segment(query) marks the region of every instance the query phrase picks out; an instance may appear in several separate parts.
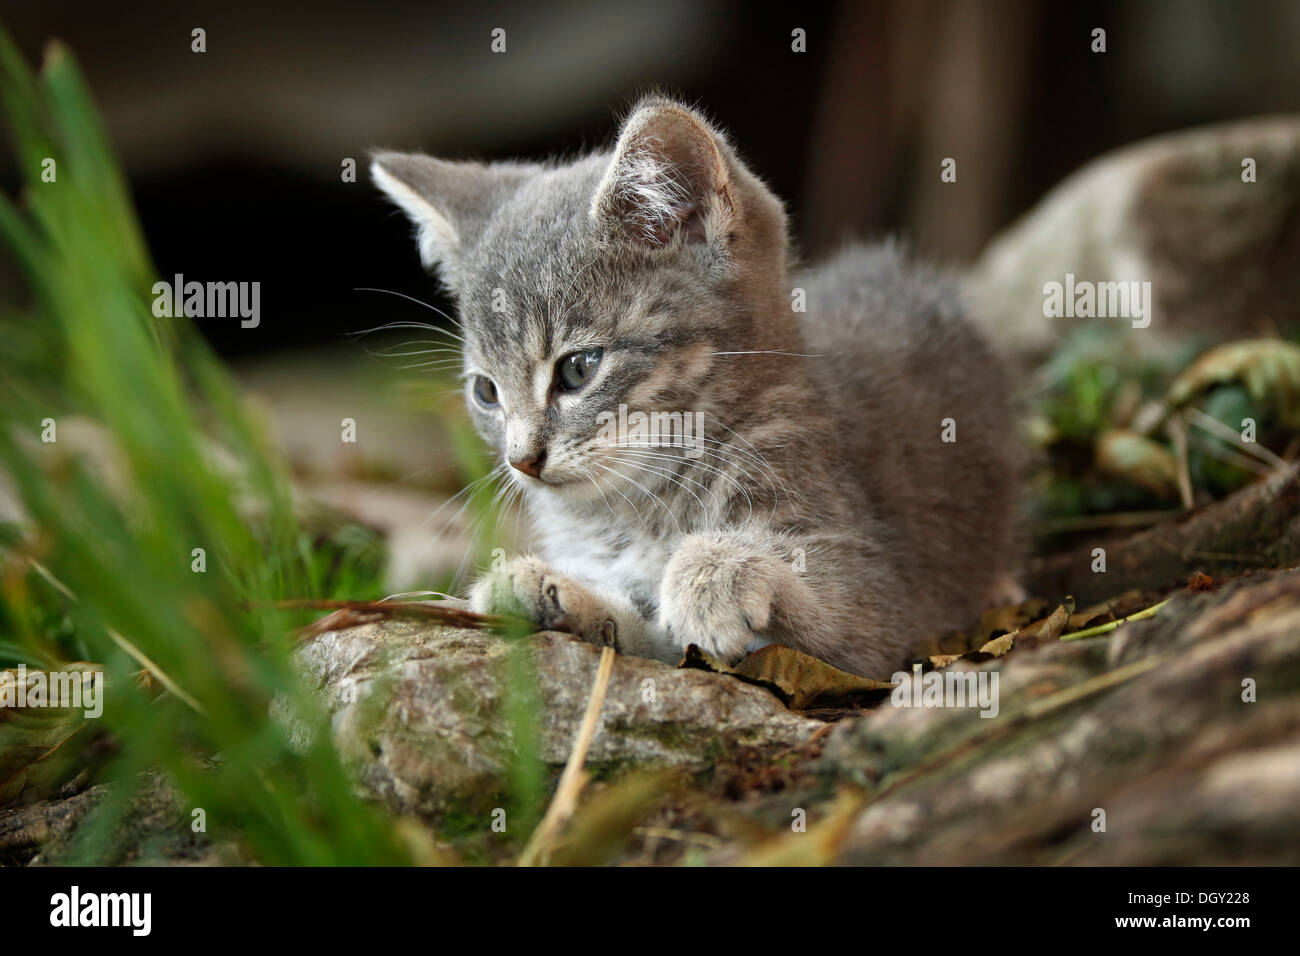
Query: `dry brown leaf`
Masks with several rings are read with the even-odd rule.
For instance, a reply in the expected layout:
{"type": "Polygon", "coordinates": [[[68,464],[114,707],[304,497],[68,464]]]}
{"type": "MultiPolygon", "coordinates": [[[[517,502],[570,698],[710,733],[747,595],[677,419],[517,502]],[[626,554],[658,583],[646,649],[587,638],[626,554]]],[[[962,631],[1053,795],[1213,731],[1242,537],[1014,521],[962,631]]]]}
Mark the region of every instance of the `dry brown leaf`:
{"type": "Polygon", "coordinates": [[[697,668],[730,675],[770,690],[792,709],[805,710],[815,705],[824,706],[830,702],[857,696],[884,696],[894,689],[891,683],[862,677],[840,670],[821,660],[786,646],[773,644],[760,649],[747,657],[734,667],[724,664],[691,644],[678,667],[697,668]]]}
{"type": "MultiPolygon", "coordinates": [[[[981,663],[1003,656],[1016,647],[1032,647],[1044,642],[1057,640],[1066,627],[1074,606],[1073,598],[1068,598],[1049,615],[1026,624],[1011,631],[985,641],[975,650],[960,654],[931,655],[927,660],[935,668],[945,668],[958,661],[981,663]]],[[[1013,608],[999,609],[1004,614],[1001,618],[1005,621],[1007,613],[1022,614],[1025,607],[1032,606],[1033,602],[1026,602],[1013,608]]]]}
{"type": "Polygon", "coordinates": [[[982,614],[977,640],[972,642],[971,646],[978,646],[999,635],[999,632],[1009,633],[1043,617],[1049,606],[1048,602],[1034,597],[1019,603],[989,610],[982,614]]]}
{"type": "Polygon", "coordinates": [[[1021,639],[1031,638],[1039,642],[1045,642],[1057,640],[1067,625],[1074,608],[1074,598],[1068,598],[1060,605],[1046,618],[1022,628],[1020,634],[1021,639]]]}
{"type": "Polygon", "coordinates": [[[999,636],[1013,632],[1042,617],[1050,605],[1045,601],[1035,597],[1018,603],[1001,606],[984,612],[977,626],[965,632],[957,631],[947,633],[939,637],[921,642],[916,649],[917,658],[930,661],[935,667],[944,667],[963,656],[974,652],[999,636]]]}
{"type": "Polygon", "coordinates": [[[1016,631],[996,638],[981,646],[975,653],[992,657],[1000,657],[1012,649],[1020,632],[1016,631]]]}
{"type": "Polygon", "coordinates": [[[946,667],[954,662],[963,658],[964,654],[942,654],[940,655],[932,655],[927,658],[935,668],[941,668],[946,667]]]}

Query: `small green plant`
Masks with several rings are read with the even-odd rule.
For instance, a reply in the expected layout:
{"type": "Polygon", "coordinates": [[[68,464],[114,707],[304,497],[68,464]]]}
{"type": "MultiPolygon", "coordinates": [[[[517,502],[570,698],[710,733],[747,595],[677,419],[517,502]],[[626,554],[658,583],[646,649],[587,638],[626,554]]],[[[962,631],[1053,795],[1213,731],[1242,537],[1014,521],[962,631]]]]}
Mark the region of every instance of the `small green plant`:
{"type": "MultiPolygon", "coordinates": [[[[156,318],[150,306],[154,272],[124,185],[77,67],[65,48],[51,46],[40,76],[33,75],[6,34],[0,31],[0,94],[23,187],[20,202],[0,196],[0,242],[26,281],[27,301],[0,314],[0,469],[15,492],[25,520],[0,527],[0,664],[52,667],[80,660],[103,667],[107,689],[102,719],[75,726],[58,750],[74,770],[84,766],[92,739],[114,740],[98,778],[112,783],[71,859],[113,863],[113,834],[150,770],[160,771],[177,789],[186,811],[203,809],[209,838],[266,864],[386,864],[412,861],[411,832],[362,801],[330,745],[320,708],[291,665],[291,631],[305,613],[272,608],[284,598],[368,597],[377,587],[381,557],[364,533],[334,532],[323,541],[299,527],[291,507],[286,471],[220,365],[187,319],[156,318]],[[58,438],[85,424],[107,439],[108,456],[91,460],[58,438]]],[[[30,727],[0,720],[1,797],[37,798],[63,775],[44,778],[18,759],[30,727]]]]}

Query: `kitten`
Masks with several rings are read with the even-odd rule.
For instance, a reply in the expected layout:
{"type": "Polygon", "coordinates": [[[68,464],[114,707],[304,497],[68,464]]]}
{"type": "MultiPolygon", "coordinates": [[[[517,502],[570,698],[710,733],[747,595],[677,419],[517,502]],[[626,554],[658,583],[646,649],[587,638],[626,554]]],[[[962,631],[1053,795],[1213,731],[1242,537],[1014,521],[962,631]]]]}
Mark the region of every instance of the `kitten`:
{"type": "Polygon", "coordinates": [[[727,138],[694,109],[650,96],[628,115],[614,148],[565,164],[451,162],[421,155],[376,154],[373,179],[415,222],[422,262],[439,273],[459,304],[467,404],[480,432],[509,465],[540,539],[540,556],[519,557],[476,581],[471,607],[525,614],[539,626],[615,643],[620,651],[674,661],[691,642],[728,662],[767,642],[785,643],[856,673],[885,678],[904,660],[916,640],[965,623],[987,605],[1013,565],[1017,467],[1004,378],[997,358],[964,317],[952,287],[932,271],[912,266],[895,246],[847,248],[818,268],[790,274],[792,255],[783,205],[741,161],[727,138]],[[672,430],[655,442],[608,427],[621,408],[628,423],[636,413],[681,413],[698,431],[672,430]]]}

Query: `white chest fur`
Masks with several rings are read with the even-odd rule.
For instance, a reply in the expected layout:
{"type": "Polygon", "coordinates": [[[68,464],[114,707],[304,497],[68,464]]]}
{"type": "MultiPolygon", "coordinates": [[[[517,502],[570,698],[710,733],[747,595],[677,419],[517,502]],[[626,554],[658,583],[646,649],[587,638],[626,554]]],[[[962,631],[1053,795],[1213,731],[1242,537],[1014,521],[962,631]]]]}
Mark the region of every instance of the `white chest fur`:
{"type": "Polygon", "coordinates": [[[573,515],[567,509],[555,507],[543,502],[533,502],[539,554],[558,571],[608,591],[625,594],[644,607],[655,608],[659,604],[658,592],[664,569],[680,536],[675,533],[665,537],[653,536],[638,528],[635,519],[598,521],[573,515]]]}

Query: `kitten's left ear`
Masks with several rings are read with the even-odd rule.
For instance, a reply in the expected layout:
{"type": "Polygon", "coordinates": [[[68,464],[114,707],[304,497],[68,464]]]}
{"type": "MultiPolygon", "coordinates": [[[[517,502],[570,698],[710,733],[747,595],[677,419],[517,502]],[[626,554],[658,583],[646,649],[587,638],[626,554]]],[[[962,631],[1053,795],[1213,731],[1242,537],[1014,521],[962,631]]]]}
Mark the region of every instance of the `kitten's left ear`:
{"type": "Polygon", "coordinates": [[[680,236],[684,242],[723,241],[729,232],[734,211],[732,175],[728,158],[730,148],[697,112],[670,100],[654,97],[640,103],[624,122],[611,164],[597,190],[590,215],[614,233],[650,248],[668,247],[680,236]]]}
{"type": "Polygon", "coordinates": [[[455,290],[459,284],[461,264],[466,248],[473,244],[492,215],[539,167],[530,164],[448,161],[420,154],[383,152],[372,155],[371,174],[376,184],[404,212],[417,228],[417,242],[423,264],[429,271],[438,266],[447,285],[455,290]]]}

